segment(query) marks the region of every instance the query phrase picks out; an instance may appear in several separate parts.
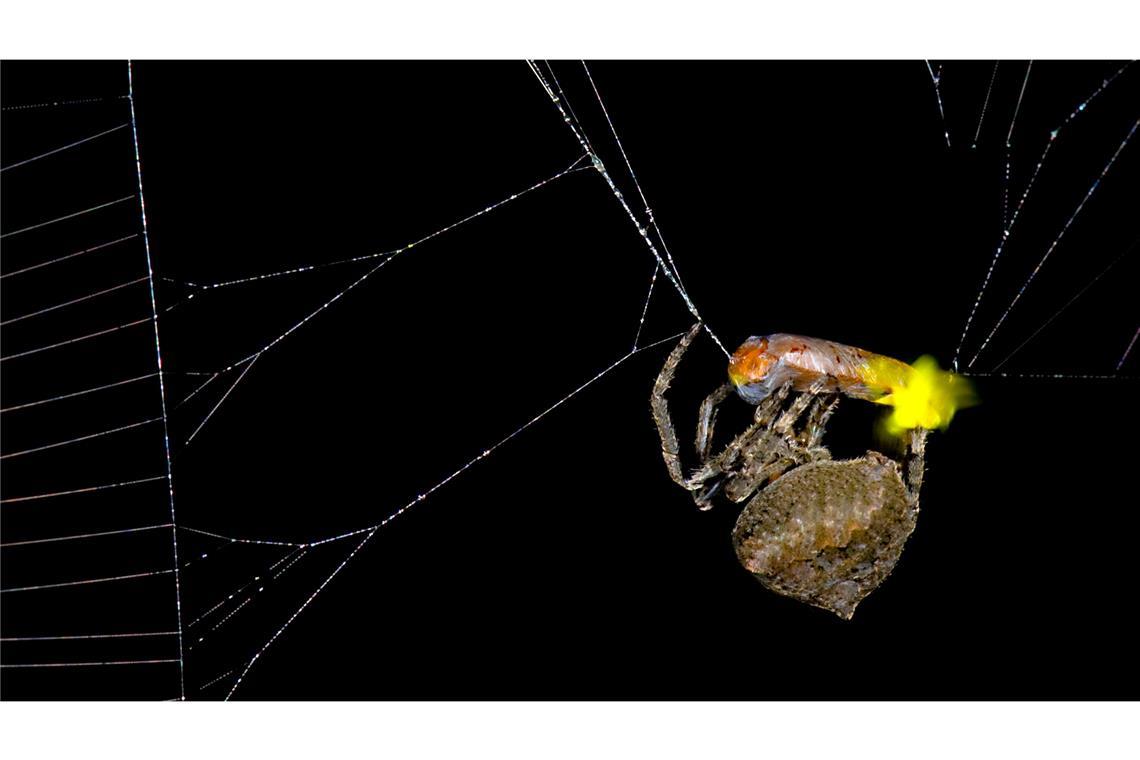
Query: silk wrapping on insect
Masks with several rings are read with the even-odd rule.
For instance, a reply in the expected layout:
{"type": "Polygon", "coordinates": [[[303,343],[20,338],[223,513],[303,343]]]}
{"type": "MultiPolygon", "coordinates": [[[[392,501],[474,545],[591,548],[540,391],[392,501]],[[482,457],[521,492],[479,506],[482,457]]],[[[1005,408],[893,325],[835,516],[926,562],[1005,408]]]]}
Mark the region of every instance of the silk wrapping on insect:
{"type": "Polygon", "coordinates": [[[754,336],[745,341],[730,359],[728,373],[740,396],[755,405],[786,383],[797,391],[839,392],[847,396],[893,407],[885,425],[895,435],[915,427],[946,428],[957,409],[973,404],[974,398],[969,382],[953,373],[940,370],[933,357],[923,356],[913,365],[859,348],[822,339],[788,334],[774,334],[767,336],[754,336]]]}

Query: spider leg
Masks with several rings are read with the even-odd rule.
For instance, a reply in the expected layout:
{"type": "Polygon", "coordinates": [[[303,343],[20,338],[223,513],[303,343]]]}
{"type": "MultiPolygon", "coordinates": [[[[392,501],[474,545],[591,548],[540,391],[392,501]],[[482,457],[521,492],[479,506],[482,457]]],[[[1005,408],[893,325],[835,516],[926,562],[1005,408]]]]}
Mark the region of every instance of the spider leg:
{"type": "Polygon", "coordinates": [[[681,339],[668,356],[655,382],[651,398],[651,412],[661,440],[663,458],[670,476],[677,484],[691,491],[698,490],[702,484],[695,485],[684,477],[681,466],[678,440],[665,396],[675,376],[677,368],[684,354],[700,330],[702,326],[698,321],[681,339]]]}
{"type": "Polygon", "coordinates": [[[701,511],[711,509],[711,499],[720,489],[736,477],[737,473],[733,471],[742,453],[754,447],[758,438],[766,432],[753,425],[728,444],[723,451],[705,462],[690,478],[686,487],[695,492],[694,499],[701,511]],[[710,481],[714,481],[711,486],[704,486],[710,481]]]}
{"type": "Polygon", "coordinates": [[[754,423],[758,426],[765,428],[770,428],[781,409],[791,390],[791,382],[780,386],[766,398],[758,404],[754,413],[754,423]]]}
{"type": "Polygon", "coordinates": [[[803,430],[798,437],[798,442],[805,448],[809,450],[821,448],[821,443],[827,422],[835,411],[839,403],[840,396],[836,394],[830,397],[824,396],[817,397],[808,414],[807,421],[803,430]]]}
{"type": "Polygon", "coordinates": [[[925,463],[925,449],[926,439],[929,431],[924,428],[918,427],[908,432],[907,451],[904,461],[905,476],[904,481],[909,503],[916,508],[923,479],[925,463]]]}
{"type": "Polygon", "coordinates": [[[787,471],[800,463],[795,457],[783,454],[762,462],[758,460],[753,462],[740,473],[726,488],[726,496],[735,503],[739,503],[748,499],[758,490],[787,471]]]}
{"type": "Polygon", "coordinates": [[[837,403],[837,398],[823,399],[819,395],[827,385],[823,378],[796,398],[788,409],[783,408],[792,389],[790,383],[782,385],[756,407],[753,424],[727,445],[723,451],[709,458],[718,407],[732,393],[734,386],[727,382],[709,394],[701,404],[696,434],[696,449],[701,461],[699,469],[686,479],[680,460],[680,446],[668,406],[666,395],[682,358],[702,327],[698,322],[677,344],[667,358],[655,382],[651,398],[651,411],[661,442],[663,459],[672,481],[693,493],[694,500],[702,511],[711,508],[711,498],[723,488],[732,501],[741,501],[767,482],[798,464],[829,456],[826,450],[818,445],[825,424],[837,403]],[[805,430],[797,434],[792,429],[805,412],[809,415],[805,430]]]}
{"type": "Polygon", "coordinates": [[[702,403],[700,409],[696,438],[696,450],[701,461],[706,461],[710,453],[718,405],[726,399],[734,389],[733,383],[726,383],[707,396],[702,403]]]}
{"type": "Polygon", "coordinates": [[[785,436],[789,434],[797,420],[801,417],[811,404],[816,401],[820,392],[826,387],[826,382],[823,378],[815,382],[808,390],[797,397],[789,407],[776,421],[772,427],[778,433],[785,436]]]}
{"type": "MultiPolygon", "coordinates": [[[[768,434],[769,429],[791,391],[791,383],[786,383],[780,386],[757,406],[752,425],[733,439],[720,454],[708,461],[708,464],[714,464],[723,468],[731,465],[738,457],[741,451],[752,449],[760,438],[768,434]]],[[[711,394],[702,405],[702,415],[706,404],[723,391],[731,390],[731,384],[727,384],[711,394]]],[[[698,444],[702,444],[701,429],[698,427],[698,444]]],[[[708,427],[708,433],[711,439],[712,427],[711,421],[708,427]]]]}
{"type": "MultiPolygon", "coordinates": [[[[789,386],[784,386],[779,394],[774,394],[771,405],[768,398],[756,412],[757,425],[764,424],[763,432],[775,433],[761,450],[751,456],[726,490],[726,495],[734,502],[744,501],[760,488],[793,467],[809,462],[830,458],[830,452],[820,444],[826,423],[838,404],[838,396],[819,395],[826,387],[826,380],[822,379],[815,383],[804,393],[798,396],[786,410],[780,413],[781,403],[788,396],[789,386]],[[807,413],[807,421],[802,432],[795,432],[795,423],[807,413]]],[[[755,452],[758,446],[748,449],[755,452]]]]}
{"type": "MultiPolygon", "coordinates": [[[[671,478],[679,485],[693,493],[694,499],[701,510],[711,509],[711,499],[724,483],[720,479],[710,487],[705,487],[708,482],[726,474],[727,470],[735,464],[743,448],[751,444],[758,433],[754,426],[737,437],[719,454],[711,459],[705,459],[711,440],[716,405],[731,392],[732,386],[727,384],[713,392],[702,405],[697,442],[702,458],[702,465],[691,477],[685,478],[681,465],[678,440],[668,407],[666,395],[682,357],[702,326],[697,322],[670,353],[656,381],[651,398],[651,411],[662,443],[662,455],[671,478]]],[[[784,390],[780,398],[787,396],[784,390]]]]}

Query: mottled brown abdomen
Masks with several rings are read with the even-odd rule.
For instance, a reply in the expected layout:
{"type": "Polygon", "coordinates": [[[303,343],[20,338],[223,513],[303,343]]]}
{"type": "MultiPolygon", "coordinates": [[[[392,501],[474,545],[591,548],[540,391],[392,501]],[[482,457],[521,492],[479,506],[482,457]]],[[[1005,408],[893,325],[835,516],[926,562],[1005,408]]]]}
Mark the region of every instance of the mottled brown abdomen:
{"type": "Polygon", "coordinates": [[[739,560],[767,589],[831,611],[849,620],[859,602],[882,583],[893,569],[916,523],[918,504],[908,500],[897,462],[871,451],[865,457],[844,461],[819,461],[794,469],[758,493],[740,514],[733,532],[733,543],[739,560]]]}

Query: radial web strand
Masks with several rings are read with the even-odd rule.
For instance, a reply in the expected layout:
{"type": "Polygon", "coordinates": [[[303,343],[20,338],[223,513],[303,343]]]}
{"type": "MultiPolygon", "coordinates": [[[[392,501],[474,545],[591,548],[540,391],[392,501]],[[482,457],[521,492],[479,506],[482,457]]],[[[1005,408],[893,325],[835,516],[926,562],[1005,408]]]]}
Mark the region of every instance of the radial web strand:
{"type": "MultiPolygon", "coordinates": [[[[70,509],[66,514],[87,511],[86,522],[37,523],[36,528],[8,534],[0,546],[17,565],[18,551],[30,556],[56,549],[89,551],[97,563],[74,568],[71,575],[56,572],[59,567],[73,567],[45,559],[27,566],[41,573],[25,572],[1,590],[6,599],[60,596],[89,589],[122,589],[119,594],[134,594],[134,587],[161,580],[164,616],[132,626],[114,620],[75,620],[54,628],[32,628],[36,621],[20,620],[21,628],[10,628],[10,619],[0,640],[6,644],[4,667],[36,675],[38,669],[133,670],[125,666],[158,667],[169,677],[162,697],[170,697],[174,665],[178,665],[179,699],[202,695],[231,698],[248,683],[256,665],[381,530],[459,480],[469,471],[639,356],[678,340],[680,333],[654,341],[647,338],[664,297],[654,297],[659,276],[663,273],[688,313],[698,321],[723,354],[729,354],[704,321],[667,244],[616,125],[624,123],[622,103],[614,102],[611,111],[601,94],[609,91],[604,75],[596,78],[584,60],[580,68],[561,65],[564,81],[579,102],[577,113],[549,61],[526,62],[545,95],[530,94],[551,122],[560,116],[576,145],[575,152],[533,172],[540,177],[558,166],[566,166],[545,178],[502,198],[499,193],[478,193],[468,208],[481,209],[461,217],[448,215],[417,230],[401,230],[399,239],[413,241],[395,248],[344,247],[319,261],[316,255],[290,267],[284,259],[267,259],[271,265],[189,275],[194,279],[183,279],[178,272],[164,272],[161,239],[155,235],[157,259],[152,260],[142,182],[142,158],[152,138],[141,146],[135,110],[134,73],[128,65],[128,95],[5,107],[6,112],[85,103],[129,105],[129,117],[84,125],[78,116],[71,132],[53,143],[56,147],[32,147],[4,169],[6,183],[60,162],[48,158],[68,151],[69,158],[116,145],[129,137],[138,189],[104,188],[107,193],[65,209],[51,209],[28,220],[28,225],[0,235],[30,241],[40,230],[65,226],[107,208],[138,200],[138,228],[40,251],[0,279],[28,273],[21,281],[49,281],[49,289],[65,279],[76,263],[104,262],[93,253],[135,255],[147,262],[145,277],[135,272],[107,283],[91,282],[78,294],[49,290],[49,297],[11,315],[5,311],[0,326],[13,332],[57,318],[70,327],[63,340],[52,338],[2,357],[6,372],[28,372],[37,361],[61,357],[64,364],[74,351],[108,341],[138,339],[144,331],[127,329],[152,323],[154,345],[144,345],[150,364],[142,369],[115,366],[118,375],[83,375],[86,364],[60,379],[58,372],[41,389],[14,399],[0,411],[25,428],[0,459],[19,468],[23,463],[81,451],[108,451],[111,458],[122,463],[138,463],[138,470],[107,470],[101,476],[44,482],[26,479],[10,487],[7,483],[0,499],[7,516],[70,509]],[[400,256],[427,243],[450,241],[449,233],[574,174],[585,173],[592,179],[579,181],[585,192],[600,193],[603,201],[612,194],[621,210],[610,203],[609,210],[624,226],[629,218],[649,253],[652,270],[647,287],[639,269],[627,303],[623,297],[620,306],[627,309],[629,322],[612,326],[621,346],[591,359],[592,366],[577,371],[563,366],[549,376],[553,392],[541,402],[506,418],[516,427],[484,438],[440,466],[416,489],[396,498],[378,490],[374,503],[370,498],[362,518],[320,530],[290,533],[287,527],[230,528],[203,520],[200,528],[175,515],[173,476],[227,434],[240,429],[237,419],[243,405],[255,399],[260,385],[272,374],[272,359],[259,364],[258,373],[251,369],[268,352],[285,345],[284,352],[304,349],[303,341],[284,340],[303,328],[310,333],[331,320],[325,316],[367,296],[363,284],[401,278],[403,263],[373,277],[397,258],[414,261],[421,258],[400,256]],[[163,329],[162,340],[175,350],[173,370],[165,367],[159,329],[172,323],[162,319],[177,306],[179,319],[195,320],[232,292],[234,299],[245,299],[246,287],[288,279],[300,287],[319,284],[321,277],[306,277],[310,272],[344,277],[307,305],[290,303],[288,317],[234,349],[211,347],[215,350],[201,361],[192,357],[183,371],[176,335],[163,329]],[[130,313],[106,321],[113,326],[67,320],[91,302],[140,305],[141,289],[133,286],[149,283],[149,316],[118,324],[130,313]],[[74,422],[82,418],[61,411],[59,417],[70,425],[66,430],[38,432],[39,415],[57,411],[103,406],[119,415],[101,427],[74,422]],[[115,542],[161,540],[166,544],[159,562],[141,562],[132,552],[118,553],[115,542]],[[129,437],[146,434],[149,454],[155,454],[159,422],[163,430],[163,462],[152,456],[145,460],[130,445],[129,437]],[[120,514],[106,509],[109,500],[160,502],[161,509],[120,514]],[[147,393],[147,414],[130,418],[122,395],[147,393]],[[109,649],[87,656],[71,648],[79,643],[133,647],[123,655],[109,649]],[[14,653],[15,647],[40,644],[62,654],[34,656],[14,653]],[[192,599],[196,573],[215,573],[212,585],[192,599]],[[611,174],[600,155],[619,157],[624,169],[611,174]],[[599,126],[592,143],[580,116],[599,126]],[[125,557],[135,564],[125,570],[109,570],[125,557]],[[232,561],[237,570],[214,570],[232,561]],[[197,441],[185,461],[181,454],[197,441]],[[635,333],[628,352],[628,330],[635,333]],[[577,155],[572,163],[564,165],[570,155],[577,155]]],[[[981,379],[1068,381],[1135,380],[1120,374],[1138,338],[1135,333],[1116,362],[1114,374],[998,371],[1097,283],[1105,277],[1126,254],[1117,256],[988,372],[971,372],[973,365],[1096,191],[1140,122],[1135,123],[962,372],[981,379]]],[[[1003,213],[1000,238],[954,353],[954,367],[1015,223],[1021,218],[1032,189],[1051,180],[1038,178],[1059,134],[1128,67],[1107,78],[1052,131],[1017,203],[1003,213]]],[[[998,111],[1001,88],[994,90],[998,64],[995,62],[979,113],[973,143],[977,145],[988,110],[998,111]]],[[[1021,112],[1032,62],[1026,68],[1006,139],[1004,197],[1007,193],[1013,130],[1021,112]]],[[[951,147],[941,88],[943,69],[926,62],[937,100],[943,135],[951,147]]],[[[179,516],[184,512],[191,479],[179,476],[179,516]]],[[[929,90],[912,94],[919,106],[928,107],[929,90]]],[[[1018,135],[1025,134],[1033,108],[1027,108],[1018,135]]],[[[579,330],[573,337],[584,339],[598,338],[579,330]]],[[[637,139],[628,144],[636,157],[637,139]]],[[[1111,361],[1122,346],[1113,344],[1111,361]]],[[[619,255],[628,255],[617,240],[619,255]]],[[[230,498],[230,489],[216,491],[230,498]]]]}

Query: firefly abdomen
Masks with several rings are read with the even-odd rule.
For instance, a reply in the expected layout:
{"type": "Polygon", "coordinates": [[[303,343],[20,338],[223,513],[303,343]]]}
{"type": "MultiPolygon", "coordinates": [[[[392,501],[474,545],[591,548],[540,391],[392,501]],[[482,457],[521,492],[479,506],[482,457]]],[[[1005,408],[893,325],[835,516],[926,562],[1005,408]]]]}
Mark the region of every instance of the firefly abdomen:
{"type": "Polygon", "coordinates": [[[893,358],[829,340],[789,334],[773,334],[765,337],[751,337],[740,346],[730,359],[728,374],[739,395],[749,403],[758,404],[783,385],[788,384],[796,391],[830,392],[895,407],[888,420],[888,428],[895,433],[917,427],[932,428],[945,427],[957,409],[972,404],[973,396],[968,382],[956,375],[940,370],[932,357],[923,357],[912,366],[893,358]]]}

